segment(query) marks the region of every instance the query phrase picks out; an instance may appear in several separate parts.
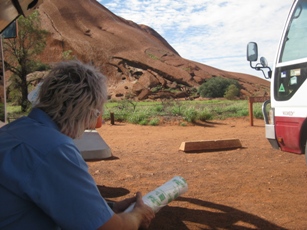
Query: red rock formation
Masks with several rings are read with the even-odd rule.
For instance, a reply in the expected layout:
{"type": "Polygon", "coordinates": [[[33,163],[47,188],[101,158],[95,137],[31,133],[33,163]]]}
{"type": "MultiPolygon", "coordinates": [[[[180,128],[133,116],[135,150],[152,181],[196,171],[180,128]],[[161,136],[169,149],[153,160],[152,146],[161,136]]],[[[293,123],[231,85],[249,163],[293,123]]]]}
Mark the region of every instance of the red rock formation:
{"type": "Polygon", "coordinates": [[[40,15],[42,22],[43,28],[50,32],[47,48],[42,56],[43,61],[50,63],[63,59],[63,52],[72,51],[73,55],[84,61],[92,62],[101,68],[102,72],[108,77],[109,91],[110,98],[122,97],[134,95],[137,99],[144,99],[157,93],[150,90],[158,86],[163,89],[169,87],[175,88],[178,92],[170,96],[181,95],[186,95],[189,90],[185,90],[184,93],[179,93],[184,88],[196,88],[207,79],[213,76],[221,76],[238,80],[242,87],[241,91],[246,95],[262,95],[269,92],[269,82],[254,76],[244,74],[228,72],[186,59],[182,57],[169,45],[165,39],[152,29],[144,25],[140,25],[117,16],[101,5],[95,0],[44,0],[44,2],[39,8],[40,15]]]}

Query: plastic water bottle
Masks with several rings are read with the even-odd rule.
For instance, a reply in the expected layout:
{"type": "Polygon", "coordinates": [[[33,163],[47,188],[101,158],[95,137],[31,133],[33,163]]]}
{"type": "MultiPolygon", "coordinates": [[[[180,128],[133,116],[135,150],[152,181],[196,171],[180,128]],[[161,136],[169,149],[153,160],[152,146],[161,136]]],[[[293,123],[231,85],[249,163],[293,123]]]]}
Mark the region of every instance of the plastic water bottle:
{"type": "MultiPolygon", "coordinates": [[[[144,196],[142,198],[144,203],[153,209],[154,212],[156,213],[163,207],[184,193],[188,190],[188,185],[186,181],[183,177],[179,176],[178,176],[173,177],[173,178],[154,190],[148,193],[144,196]]],[[[124,212],[128,212],[132,210],[135,204],[136,203],[132,203],[124,212]]]]}

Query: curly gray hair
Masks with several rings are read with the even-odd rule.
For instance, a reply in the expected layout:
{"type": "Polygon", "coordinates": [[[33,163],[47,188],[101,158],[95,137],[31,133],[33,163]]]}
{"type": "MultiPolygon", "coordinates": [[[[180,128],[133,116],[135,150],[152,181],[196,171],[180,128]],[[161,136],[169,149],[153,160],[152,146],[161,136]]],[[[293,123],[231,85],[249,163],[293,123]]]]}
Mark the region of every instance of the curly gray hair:
{"type": "Polygon", "coordinates": [[[61,62],[55,65],[44,79],[39,92],[38,98],[38,102],[34,107],[41,109],[46,112],[59,127],[61,132],[72,138],[77,138],[81,136],[86,128],[93,127],[93,125],[97,120],[97,116],[101,116],[103,109],[103,105],[107,100],[107,94],[106,77],[93,66],[88,64],[81,63],[80,61],[75,60],[71,61],[61,62]]]}

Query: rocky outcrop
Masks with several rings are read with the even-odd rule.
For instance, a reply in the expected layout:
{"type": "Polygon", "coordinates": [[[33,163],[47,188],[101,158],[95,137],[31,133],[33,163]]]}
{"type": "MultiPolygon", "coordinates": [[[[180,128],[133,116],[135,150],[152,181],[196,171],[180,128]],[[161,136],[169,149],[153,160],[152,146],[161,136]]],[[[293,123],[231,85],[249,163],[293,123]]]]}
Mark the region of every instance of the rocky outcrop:
{"type": "Polygon", "coordinates": [[[199,63],[182,58],[167,41],[151,28],[144,25],[140,25],[117,16],[101,5],[95,0],[45,0],[39,8],[40,15],[42,23],[42,27],[50,32],[47,43],[47,48],[40,58],[45,62],[50,63],[62,60],[67,53],[72,57],[76,57],[86,62],[93,62],[108,78],[109,98],[118,99],[129,97],[137,100],[154,99],[158,97],[189,98],[196,88],[208,79],[214,76],[220,76],[238,80],[242,88],[242,96],[259,95],[269,92],[269,82],[265,80],[249,75],[224,71],[199,63]]]}

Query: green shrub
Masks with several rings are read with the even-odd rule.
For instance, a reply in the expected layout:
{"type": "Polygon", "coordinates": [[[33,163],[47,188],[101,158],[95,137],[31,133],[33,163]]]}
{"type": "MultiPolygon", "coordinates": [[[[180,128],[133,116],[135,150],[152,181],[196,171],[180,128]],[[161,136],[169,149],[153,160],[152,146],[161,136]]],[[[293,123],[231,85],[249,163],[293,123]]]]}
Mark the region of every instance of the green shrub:
{"type": "Polygon", "coordinates": [[[67,51],[63,51],[62,54],[62,59],[65,60],[72,60],[76,58],[74,55],[72,50],[65,50],[67,51]]]}
{"type": "Polygon", "coordinates": [[[174,107],[176,106],[172,107],[171,112],[172,115],[177,116],[182,115],[182,108],[180,107],[176,107],[178,106],[174,107]]]}
{"type": "Polygon", "coordinates": [[[224,97],[229,100],[233,100],[234,99],[238,96],[239,96],[240,89],[239,91],[239,89],[236,85],[232,84],[230,85],[229,85],[225,92],[224,97]]]}
{"type": "Polygon", "coordinates": [[[213,109],[212,107],[212,111],[211,109],[212,113],[213,113],[217,115],[221,115],[225,112],[225,108],[223,107],[214,107],[213,109]]]}
{"type": "Polygon", "coordinates": [[[159,125],[160,120],[158,119],[160,118],[152,118],[149,122],[148,124],[152,126],[156,126],[159,125]]]}
{"type": "Polygon", "coordinates": [[[155,105],[153,109],[154,111],[158,113],[163,111],[164,109],[163,105],[159,104],[157,105],[155,105]]]}
{"type": "Polygon", "coordinates": [[[200,96],[205,97],[211,98],[224,97],[226,91],[229,86],[233,84],[239,88],[239,85],[237,81],[232,79],[229,79],[221,77],[213,77],[209,79],[199,87],[199,92],[200,96]]]}
{"type": "Polygon", "coordinates": [[[243,108],[236,113],[236,114],[238,117],[242,117],[250,115],[249,114],[249,112],[247,108],[243,108]]]}
{"type": "Polygon", "coordinates": [[[212,118],[212,114],[210,112],[206,111],[202,111],[198,113],[197,119],[201,121],[205,121],[213,119],[212,118]]]}
{"type": "Polygon", "coordinates": [[[148,124],[148,120],[146,118],[142,120],[140,120],[138,124],[141,125],[147,125],[148,124]]]}
{"type": "Polygon", "coordinates": [[[144,111],[143,113],[131,113],[128,117],[128,119],[127,119],[129,123],[135,124],[146,125],[148,122],[148,117],[149,119],[148,113],[147,115],[144,111]]]}
{"type": "Polygon", "coordinates": [[[192,108],[190,108],[188,109],[183,112],[183,116],[185,120],[191,123],[194,123],[197,119],[197,115],[198,115],[196,111],[192,108]]]}

